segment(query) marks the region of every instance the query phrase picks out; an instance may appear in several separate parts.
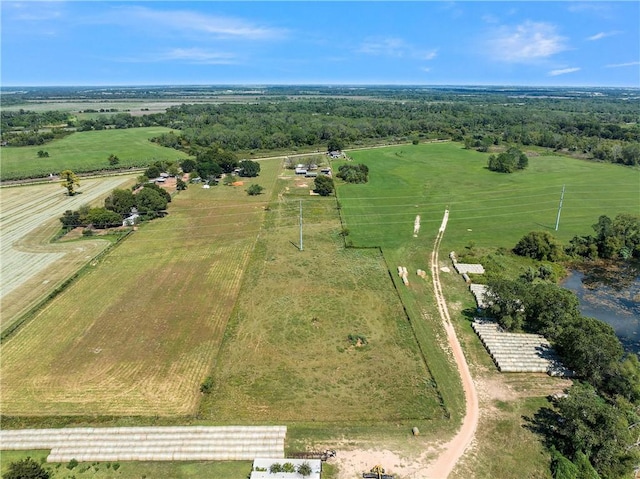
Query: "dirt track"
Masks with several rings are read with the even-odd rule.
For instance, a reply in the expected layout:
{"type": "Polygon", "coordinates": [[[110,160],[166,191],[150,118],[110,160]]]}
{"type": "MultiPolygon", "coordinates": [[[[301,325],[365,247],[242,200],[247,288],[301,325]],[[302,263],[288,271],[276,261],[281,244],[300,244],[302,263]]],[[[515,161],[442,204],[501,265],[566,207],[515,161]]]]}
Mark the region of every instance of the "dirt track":
{"type": "Polygon", "coordinates": [[[445,231],[449,213],[446,209],[434,246],[431,256],[431,267],[434,291],[438,307],[447,335],[448,341],[454,356],[462,380],[466,405],[466,411],[461,428],[453,439],[445,445],[444,449],[437,459],[427,468],[426,479],[442,479],[447,478],[473,439],[479,418],[479,409],[477,392],[461,347],[452,324],[442,290],[439,275],[438,253],[441,241],[445,231]]]}
{"type": "Polygon", "coordinates": [[[438,252],[448,219],[448,211],[446,211],[430,257],[434,291],[439,311],[455,361],[461,376],[467,408],[461,429],[457,433],[447,444],[437,448],[425,447],[421,454],[412,457],[374,445],[367,449],[340,449],[336,458],[331,461],[338,464],[341,479],[351,478],[377,464],[393,465],[393,472],[412,479],[444,479],[448,477],[473,440],[479,419],[479,407],[477,391],[451,321],[439,278],[438,252]]]}

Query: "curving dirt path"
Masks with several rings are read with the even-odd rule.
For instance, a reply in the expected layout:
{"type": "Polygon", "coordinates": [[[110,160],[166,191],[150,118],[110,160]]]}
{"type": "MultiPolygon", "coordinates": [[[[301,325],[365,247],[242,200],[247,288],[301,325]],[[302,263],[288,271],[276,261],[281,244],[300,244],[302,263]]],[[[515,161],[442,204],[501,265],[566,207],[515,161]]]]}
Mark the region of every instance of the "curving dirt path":
{"type": "Polygon", "coordinates": [[[431,257],[431,267],[434,291],[440,315],[442,319],[450,346],[454,356],[456,364],[460,373],[466,402],[466,411],[461,428],[453,439],[447,443],[437,459],[428,467],[425,477],[429,479],[446,479],[473,439],[478,422],[479,416],[478,398],[476,389],[460,344],[456,335],[443,294],[439,276],[438,253],[441,241],[445,231],[450,211],[445,210],[442,223],[435,241],[431,257]]]}

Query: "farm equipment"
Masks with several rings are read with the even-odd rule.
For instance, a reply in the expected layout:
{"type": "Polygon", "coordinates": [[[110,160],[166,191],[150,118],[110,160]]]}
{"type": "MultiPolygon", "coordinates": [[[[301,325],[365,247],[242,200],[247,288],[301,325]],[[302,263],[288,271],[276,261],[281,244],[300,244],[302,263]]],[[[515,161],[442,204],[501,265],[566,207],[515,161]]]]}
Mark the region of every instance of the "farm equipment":
{"type": "Polygon", "coordinates": [[[318,459],[322,461],[326,461],[330,458],[336,457],[336,450],[325,450],[323,451],[315,451],[295,452],[290,454],[290,458],[303,459],[318,459]]]}
{"type": "Polygon", "coordinates": [[[394,479],[394,475],[385,474],[385,469],[380,465],[376,465],[367,473],[363,473],[363,479],[394,479]]]}

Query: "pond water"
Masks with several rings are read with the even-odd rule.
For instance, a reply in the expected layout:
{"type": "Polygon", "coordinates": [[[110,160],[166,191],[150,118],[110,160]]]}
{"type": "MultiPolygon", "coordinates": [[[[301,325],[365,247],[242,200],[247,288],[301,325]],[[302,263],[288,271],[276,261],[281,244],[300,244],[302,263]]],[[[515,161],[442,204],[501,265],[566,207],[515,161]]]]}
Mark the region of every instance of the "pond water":
{"type": "Polygon", "coordinates": [[[608,271],[602,275],[603,270],[590,271],[586,273],[573,270],[567,278],[560,285],[578,295],[582,315],[599,319],[611,325],[614,329],[623,346],[625,351],[640,354],[640,268],[636,266],[622,270],[608,271]]]}

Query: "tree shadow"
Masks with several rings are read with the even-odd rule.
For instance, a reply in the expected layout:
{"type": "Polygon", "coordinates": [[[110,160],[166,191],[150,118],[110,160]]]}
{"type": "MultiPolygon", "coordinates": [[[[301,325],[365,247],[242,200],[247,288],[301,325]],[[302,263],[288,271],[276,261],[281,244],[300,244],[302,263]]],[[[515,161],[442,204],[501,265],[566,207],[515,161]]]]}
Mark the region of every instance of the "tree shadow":
{"type": "Polygon", "coordinates": [[[522,427],[539,436],[544,445],[548,448],[554,445],[554,438],[556,434],[556,430],[557,426],[563,418],[557,412],[550,408],[546,407],[541,407],[532,417],[526,416],[522,416],[524,423],[522,427]]]}

